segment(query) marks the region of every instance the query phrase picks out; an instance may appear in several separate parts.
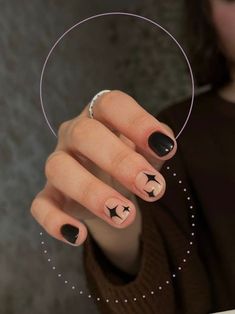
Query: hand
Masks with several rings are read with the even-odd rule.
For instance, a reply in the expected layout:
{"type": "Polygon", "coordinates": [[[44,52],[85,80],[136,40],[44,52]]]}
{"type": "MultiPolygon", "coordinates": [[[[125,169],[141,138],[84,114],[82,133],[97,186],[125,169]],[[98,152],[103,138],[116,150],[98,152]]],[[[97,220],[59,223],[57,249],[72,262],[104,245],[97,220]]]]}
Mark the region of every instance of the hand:
{"type": "Polygon", "coordinates": [[[130,200],[134,194],[151,203],[161,198],[165,192],[166,184],[164,178],[159,171],[165,161],[169,159],[176,153],[177,145],[173,132],[167,125],[160,122],[145,110],[129,95],[119,90],[114,90],[108,93],[103,94],[97,99],[94,108],[94,119],[88,118],[88,104],[83,110],[80,115],[61,124],[59,128],[57,145],[53,153],[47,158],[45,166],[45,173],[47,180],[44,188],[36,196],[31,205],[31,213],[38,222],[49,234],[57,239],[73,245],[81,245],[87,237],[87,226],[91,220],[95,229],[95,223],[101,220],[115,228],[124,229],[135,221],[136,209],[134,203],[130,200]]]}

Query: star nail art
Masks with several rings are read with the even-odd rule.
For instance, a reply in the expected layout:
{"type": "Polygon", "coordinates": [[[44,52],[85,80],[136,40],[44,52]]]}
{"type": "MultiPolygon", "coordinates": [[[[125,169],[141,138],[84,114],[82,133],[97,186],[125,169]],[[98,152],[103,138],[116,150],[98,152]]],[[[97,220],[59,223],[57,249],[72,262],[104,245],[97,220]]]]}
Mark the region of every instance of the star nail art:
{"type": "Polygon", "coordinates": [[[105,210],[104,210],[107,216],[111,218],[115,223],[120,224],[124,221],[126,220],[130,213],[130,206],[126,206],[121,204],[121,200],[119,200],[115,198],[112,198],[105,202],[105,210]]]}
{"type": "Polygon", "coordinates": [[[138,189],[142,192],[144,191],[150,198],[156,198],[162,187],[162,185],[156,178],[157,175],[155,174],[150,174],[146,172],[141,172],[137,175],[136,180],[136,185],[138,189]],[[150,191],[149,189],[150,187],[150,191]]]}

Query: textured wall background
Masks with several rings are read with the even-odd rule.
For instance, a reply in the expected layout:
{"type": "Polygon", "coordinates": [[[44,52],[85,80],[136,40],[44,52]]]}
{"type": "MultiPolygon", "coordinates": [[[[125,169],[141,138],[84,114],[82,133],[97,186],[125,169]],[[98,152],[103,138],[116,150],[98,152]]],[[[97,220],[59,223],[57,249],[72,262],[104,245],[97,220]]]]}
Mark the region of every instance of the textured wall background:
{"type": "MultiPolygon", "coordinates": [[[[47,126],[39,102],[39,78],[43,62],[50,48],[61,33],[78,21],[91,15],[111,11],[124,11],[143,15],[156,21],[164,26],[184,44],[183,32],[180,26],[183,16],[182,1],[165,0],[159,1],[121,1],[99,0],[81,1],[42,0],[38,1],[13,0],[1,1],[0,20],[0,84],[1,88],[0,101],[1,110],[0,119],[0,164],[0,211],[1,215],[0,226],[0,269],[1,273],[0,286],[0,313],[8,314],[23,313],[45,314],[58,313],[96,313],[93,301],[87,298],[87,293],[80,256],[82,248],[75,249],[60,242],[43,233],[43,239],[48,250],[47,254],[43,254],[42,238],[39,233],[44,230],[32,219],[29,209],[34,196],[45,185],[44,168],[45,159],[54,150],[56,139],[47,126]],[[70,288],[73,283],[79,288],[74,291],[70,288]],[[58,272],[62,272],[62,278],[57,277],[58,272]],[[66,287],[64,279],[70,280],[66,287]],[[56,270],[52,270],[51,265],[56,265],[56,270]],[[78,294],[80,289],[84,291],[83,295],[78,294]],[[46,261],[50,255],[51,262],[46,261]]],[[[190,83],[184,60],[175,44],[162,32],[146,22],[124,16],[114,16],[91,21],[66,37],[53,54],[46,71],[43,92],[47,114],[55,131],[61,122],[78,114],[91,97],[101,89],[120,89],[130,94],[146,109],[153,113],[190,94],[190,83]]]]}

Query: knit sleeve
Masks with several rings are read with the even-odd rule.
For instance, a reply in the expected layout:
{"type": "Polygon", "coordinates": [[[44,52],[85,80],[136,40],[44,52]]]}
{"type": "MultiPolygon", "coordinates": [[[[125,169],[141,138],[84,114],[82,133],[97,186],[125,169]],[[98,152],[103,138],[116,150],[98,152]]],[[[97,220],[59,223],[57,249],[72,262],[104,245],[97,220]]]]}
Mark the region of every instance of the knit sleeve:
{"type": "Polygon", "coordinates": [[[91,296],[96,303],[98,308],[102,314],[129,313],[152,313],[156,307],[164,313],[173,313],[174,305],[174,294],[170,287],[162,294],[161,298],[156,298],[155,295],[161,292],[161,285],[164,279],[170,276],[167,259],[161,238],[157,231],[154,221],[154,206],[144,201],[137,196],[137,200],[141,209],[142,221],[142,230],[140,238],[141,256],[141,261],[140,268],[136,276],[129,275],[115,267],[104,255],[95,242],[90,233],[84,243],[83,260],[87,281],[91,296]],[[164,304],[168,302],[168,309],[163,312],[164,304]]]}

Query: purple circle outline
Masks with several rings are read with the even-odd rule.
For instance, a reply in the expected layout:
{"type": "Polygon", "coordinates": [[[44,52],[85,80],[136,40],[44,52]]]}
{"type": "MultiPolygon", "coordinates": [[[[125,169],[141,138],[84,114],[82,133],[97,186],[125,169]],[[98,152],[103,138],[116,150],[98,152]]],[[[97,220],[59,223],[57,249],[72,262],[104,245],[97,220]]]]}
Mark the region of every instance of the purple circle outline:
{"type": "Polygon", "coordinates": [[[182,47],[172,34],[160,25],[152,20],[142,16],[130,13],[124,12],[108,12],[106,13],[105,13],[94,15],[82,20],[79,22],[75,24],[62,34],[52,47],[47,56],[43,65],[40,78],[40,101],[43,113],[47,123],[49,127],[53,134],[54,134],[56,138],[57,136],[55,132],[51,126],[46,114],[44,107],[44,104],[42,94],[42,85],[45,68],[49,59],[50,56],[54,49],[66,34],[76,27],[89,20],[99,17],[109,15],[122,15],[133,16],[147,21],[153,24],[161,29],[170,36],[180,49],[187,63],[189,70],[191,79],[192,91],[192,95],[190,108],[187,117],[183,126],[175,138],[176,139],[177,139],[184,129],[190,117],[194,101],[195,92],[194,83],[194,78],[191,66],[187,56],[183,48],[182,47]]]}

